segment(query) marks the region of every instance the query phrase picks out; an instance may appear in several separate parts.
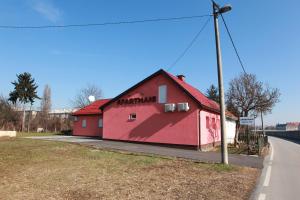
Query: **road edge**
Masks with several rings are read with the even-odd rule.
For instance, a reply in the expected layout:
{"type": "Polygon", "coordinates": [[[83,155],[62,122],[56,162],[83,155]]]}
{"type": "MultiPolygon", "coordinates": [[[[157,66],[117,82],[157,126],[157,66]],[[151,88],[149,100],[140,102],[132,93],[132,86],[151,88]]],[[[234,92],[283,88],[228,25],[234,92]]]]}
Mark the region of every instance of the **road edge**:
{"type": "Polygon", "coordinates": [[[266,178],[267,174],[268,165],[270,161],[271,156],[273,149],[273,147],[271,143],[269,141],[269,146],[267,155],[265,156],[264,157],[263,165],[263,169],[261,170],[260,175],[257,179],[255,188],[254,188],[252,193],[249,199],[252,200],[260,200],[260,196],[263,188],[264,182],[266,178]]]}

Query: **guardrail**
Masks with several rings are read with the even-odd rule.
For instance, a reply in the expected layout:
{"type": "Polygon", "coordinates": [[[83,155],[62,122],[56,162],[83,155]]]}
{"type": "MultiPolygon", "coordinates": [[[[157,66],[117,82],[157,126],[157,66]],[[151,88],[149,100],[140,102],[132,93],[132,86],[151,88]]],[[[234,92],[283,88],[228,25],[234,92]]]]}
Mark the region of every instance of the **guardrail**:
{"type": "Polygon", "coordinates": [[[284,138],[289,139],[296,140],[300,140],[300,131],[281,131],[277,130],[279,131],[266,131],[266,133],[268,136],[272,136],[284,138]]]}

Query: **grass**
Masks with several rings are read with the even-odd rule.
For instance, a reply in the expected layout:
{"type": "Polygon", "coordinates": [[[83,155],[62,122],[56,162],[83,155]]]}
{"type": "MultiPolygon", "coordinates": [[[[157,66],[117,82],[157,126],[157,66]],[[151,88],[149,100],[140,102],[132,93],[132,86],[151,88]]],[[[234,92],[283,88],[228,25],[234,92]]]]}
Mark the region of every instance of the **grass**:
{"type": "Polygon", "coordinates": [[[174,159],[169,159],[152,156],[133,155],[94,149],[74,144],[59,142],[35,140],[21,138],[4,138],[0,140],[0,199],[155,199],[248,199],[253,188],[257,177],[259,173],[257,169],[236,167],[237,166],[227,166],[219,164],[206,164],[174,159]]]}
{"type": "Polygon", "coordinates": [[[53,132],[45,132],[41,133],[33,132],[17,132],[17,137],[26,137],[41,136],[47,136],[58,135],[62,135],[62,133],[56,132],[57,133],[53,132]]]}
{"type": "MultiPolygon", "coordinates": [[[[228,147],[228,153],[231,154],[243,154],[247,155],[248,153],[248,149],[247,145],[240,145],[240,147],[238,148],[231,144],[229,144],[228,147]]],[[[216,151],[221,152],[221,147],[217,147],[216,151]]]]}

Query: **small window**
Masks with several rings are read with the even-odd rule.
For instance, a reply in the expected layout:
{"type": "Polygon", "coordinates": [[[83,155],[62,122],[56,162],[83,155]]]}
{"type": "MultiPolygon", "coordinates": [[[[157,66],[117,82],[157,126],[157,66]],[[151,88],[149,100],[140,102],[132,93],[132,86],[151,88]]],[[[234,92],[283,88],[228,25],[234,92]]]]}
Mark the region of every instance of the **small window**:
{"type": "Polygon", "coordinates": [[[103,127],[103,119],[101,117],[98,122],[98,127],[101,128],[103,127]]]}
{"type": "Polygon", "coordinates": [[[136,113],[131,113],[129,116],[129,120],[136,120],[136,117],[137,119],[136,113]]]}
{"type": "Polygon", "coordinates": [[[165,85],[160,85],[159,88],[158,97],[159,95],[159,103],[166,103],[167,101],[167,86],[165,85]]]}
{"type": "Polygon", "coordinates": [[[78,121],[78,117],[76,116],[74,116],[74,121],[78,121]]]}
{"type": "Polygon", "coordinates": [[[85,118],[83,121],[82,119],[82,128],[86,128],[87,127],[87,123],[85,118]]]}
{"type": "Polygon", "coordinates": [[[209,129],[210,127],[210,120],[208,116],[206,116],[206,128],[209,129]]]}
{"type": "Polygon", "coordinates": [[[216,126],[216,122],[215,118],[212,118],[212,128],[214,129],[218,128],[216,126]]]}

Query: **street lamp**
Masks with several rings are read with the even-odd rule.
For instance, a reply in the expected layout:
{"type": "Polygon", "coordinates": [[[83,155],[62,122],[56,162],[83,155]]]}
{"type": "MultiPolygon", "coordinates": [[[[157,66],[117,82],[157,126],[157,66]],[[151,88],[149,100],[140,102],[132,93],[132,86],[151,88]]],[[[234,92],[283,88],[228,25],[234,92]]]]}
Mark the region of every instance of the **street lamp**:
{"type": "Polygon", "coordinates": [[[214,23],[215,31],[216,51],[217,56],[218,74],[218,84],[219,88],[220,106],[221,126],[221,145],[222,163],[224,164],[228,164],[228,154],[227,145],[226,122],[225,107],[224,92],[223,79],[222,64],[222,60],[220,42],[220,37],[218,21],[218,16],[231,10],[233,8],[229,5],[225,5],[224,7],[221,7],[213,1],[212,0],[213,5],[213,9],[214,23]]]}
{"type": "Polygon", "coordinates": [[[226,5],[221,8],[219,8],[219,12],[217,13],[222,14],[228,12],[232,10],[232,8],[230,4],[228,4],[226,5]]]}

